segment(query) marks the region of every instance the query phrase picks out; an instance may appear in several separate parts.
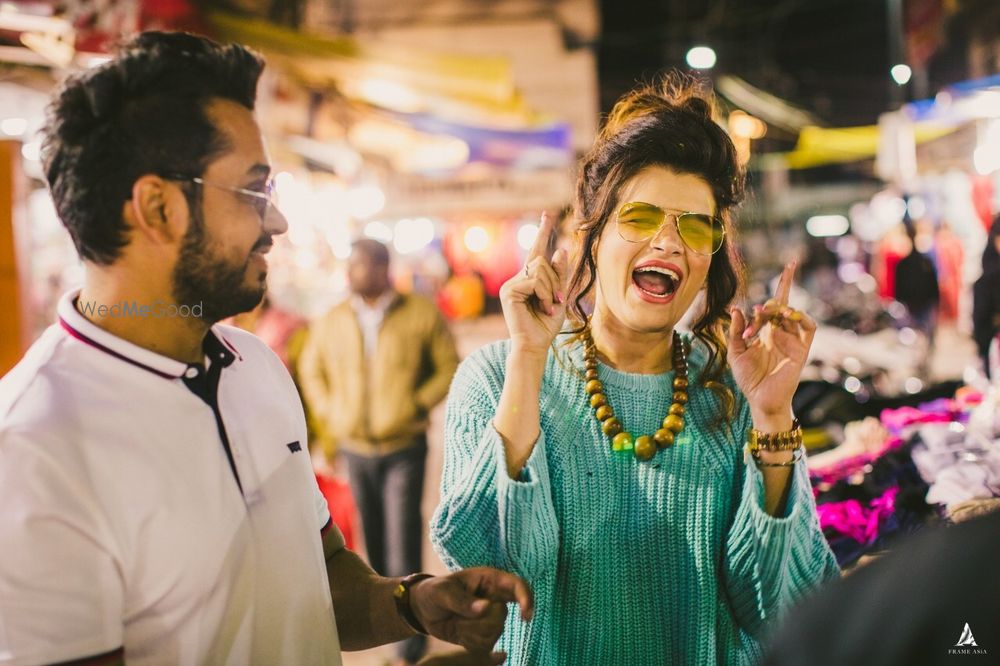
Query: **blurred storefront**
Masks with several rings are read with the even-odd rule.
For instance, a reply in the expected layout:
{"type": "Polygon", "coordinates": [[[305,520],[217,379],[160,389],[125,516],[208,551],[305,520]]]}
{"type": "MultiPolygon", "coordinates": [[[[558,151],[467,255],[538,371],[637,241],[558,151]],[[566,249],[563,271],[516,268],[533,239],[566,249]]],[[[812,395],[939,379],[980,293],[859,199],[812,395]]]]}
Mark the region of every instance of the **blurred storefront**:
{"type": "Polygon", "coordinates": [[[12,243],[2,246],[27,279],[13,280],[13,270],[4,270],[10,284],[23,293],[16,320],[27,330],[22,340],[4,337],[12,362],[51,319],[57,295],[81,280],[81,267],[43,187],[37,135],[48,96],[62,75],[105,61],[104,49],[120,34],[157,27],[201,30],[223,40],[239,40],[261,50],[269,62],[259,93],[259,111],[271,149],[280,206],[289,221],[289,232],[279,239],[271,256],[270,287],[274,302],[302,316],[314,316],[345,295],[345,265],[352,239],[367,235],[387,243],[395,251],[394,275],[399,287],[436,295],[450,282],[439,303],[452,317],[476,316],[520,264],[537,231],[539,213],[564,209],[571,201],[574,159],[592,140],[598,119],[595,64],[592,51],[566,41],[568,29],[583,43],[598,31],[596,5],[589,0],[555,3],[498,3],[487,11],[469,2],[446,3],[434,9],[466,17],[460,24],[443,26],[438,15],[423,16],[412,2],[410,20],[394,20],[402,5],[359,5],[350,33],[315,33],[286,24],[308,21],[311,27],[340,27],[344,17],[315,3],[298,3],[300,12],[274,17],[271,6],[244,6],[241,13],[199,9],[180,0],[127,3],[99,12],[83,3],[56,17],[49,6],[27,3],[4,4],[0,26],[10,38],[0,51],[8,76],[0,96],[0,129],[19,155],[9,191],[18,193],[4,212],[19,210],[23,222],[7,226],[12,243]],[[13,252],[14,237],[25,249],[13,252]]]}

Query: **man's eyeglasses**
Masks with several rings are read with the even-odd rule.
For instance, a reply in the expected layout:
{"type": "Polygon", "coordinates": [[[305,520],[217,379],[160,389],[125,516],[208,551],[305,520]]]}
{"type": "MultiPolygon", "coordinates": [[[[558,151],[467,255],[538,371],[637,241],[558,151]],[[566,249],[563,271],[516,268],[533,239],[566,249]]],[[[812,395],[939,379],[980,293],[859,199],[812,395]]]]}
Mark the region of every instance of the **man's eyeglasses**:
{"type": "Polygon", "coordinates": [[[269,206],[277,207],[277,197],[273,179],[268,179],[262,191],[230,186],[208,181],[200,177],[196,177],[173,174],[165,177],[174,180],[188,181],[203,186],[208,186],[232,192],[236,194],[247,203],[254,207],[261,221],[265,219],[269,206]]]}
{"type": "Polygon", "coordinates": [[[619,210],[616,223],[619,235],[625,240],[631,242],[644,242],[656,236],[667,222],[668,217],[672,218],[678,233],[685,245],[697,254],[712,255],[722,247],[725,231],[723,221],[717,217],[701,213],[687,212],[669,213],[656,205],[640,202],[627,202],[619,210]]]}

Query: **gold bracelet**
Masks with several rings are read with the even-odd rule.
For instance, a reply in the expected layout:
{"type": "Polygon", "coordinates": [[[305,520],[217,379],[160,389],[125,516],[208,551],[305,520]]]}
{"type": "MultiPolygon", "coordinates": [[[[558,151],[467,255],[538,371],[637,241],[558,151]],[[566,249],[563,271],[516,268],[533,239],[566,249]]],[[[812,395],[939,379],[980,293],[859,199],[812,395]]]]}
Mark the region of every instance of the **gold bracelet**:
{"type": "Polygon", "coordinates": [[[799,449],[802,445],[803,439],[802,428],[797,418],[793,418],[792,430],[773,433],[764,432],[751,428],[748,438],[748,445],[751,453],[763,450],[773,452],[799,449]]]}
{"type": "Polygon", "coordinates": [[[757,468],[770,467],[793,467],[802,457],[803,453],[802,448],[793,449],[793,456],[791,460],[783,462],[767,462],[760,459],[759,455],[759,451],[752,452],[751,455],[757,468]]]}

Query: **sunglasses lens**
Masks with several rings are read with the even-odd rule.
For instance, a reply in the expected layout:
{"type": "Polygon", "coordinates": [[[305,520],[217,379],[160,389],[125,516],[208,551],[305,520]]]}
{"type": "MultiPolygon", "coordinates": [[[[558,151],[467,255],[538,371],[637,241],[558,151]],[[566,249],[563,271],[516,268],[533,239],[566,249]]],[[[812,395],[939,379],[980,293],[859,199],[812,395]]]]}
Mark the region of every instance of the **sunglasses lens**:
{"type": "Polygon", "coordinates": [[[647,240],[656,234],[664,221],[664,214],[654,207],[640,204],[628,204],[621,209],[618,218],[618,227],[620,235],[627,241],[638,242],[647,240]]]}
{"type": "Polygon", "coordinates": [[[713,254],[721,247],[723,239],[723,227],[720,220],[708,215],[693,213],[685,213],[677,217],[677,227],[682,240],[695,252],[706,255],[713,254]]]}

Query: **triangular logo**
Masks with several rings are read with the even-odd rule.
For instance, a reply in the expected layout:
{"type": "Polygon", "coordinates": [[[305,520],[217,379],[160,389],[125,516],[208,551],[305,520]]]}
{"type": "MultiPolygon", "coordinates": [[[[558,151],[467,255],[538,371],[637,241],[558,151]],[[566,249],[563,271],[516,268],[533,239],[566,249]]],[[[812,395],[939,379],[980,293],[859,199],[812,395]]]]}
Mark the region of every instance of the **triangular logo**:
{"type": "Polygon", "coordinates": [[[963,631],[955,647],[968,647],[973,646],[978,647],[978,646],[972,633],[968,623],[966,623],[963,631]]]}

